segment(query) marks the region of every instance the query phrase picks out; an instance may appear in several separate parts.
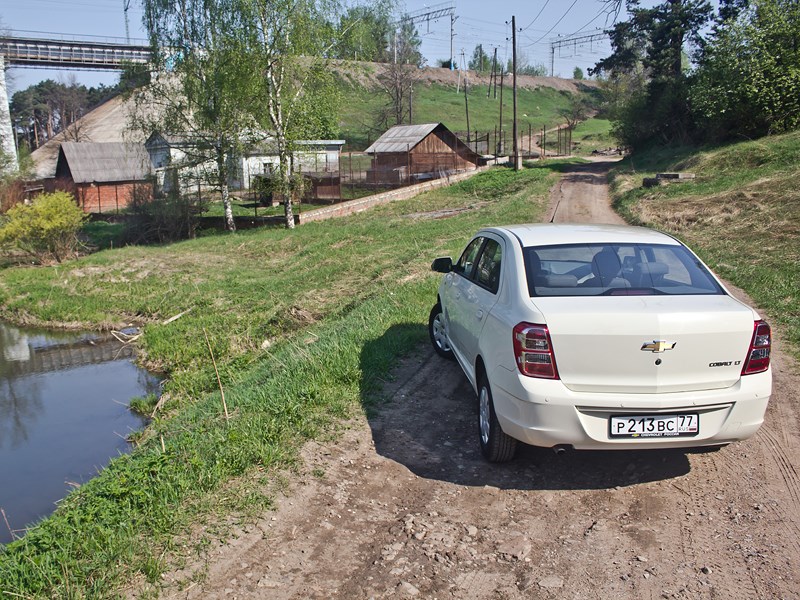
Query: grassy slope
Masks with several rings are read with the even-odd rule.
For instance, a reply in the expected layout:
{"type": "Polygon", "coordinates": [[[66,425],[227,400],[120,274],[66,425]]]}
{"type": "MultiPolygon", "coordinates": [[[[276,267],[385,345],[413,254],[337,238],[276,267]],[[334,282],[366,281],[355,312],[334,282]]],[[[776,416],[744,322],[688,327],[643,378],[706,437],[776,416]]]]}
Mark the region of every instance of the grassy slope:
{"type": "MultiPolygon", "coordinates": [[[[275,470],[290,465],[302,440],[330,432],[338,419],[361,411],[399,355],[425,340],[427,312],[433,302],[438,278],[428,270],[433,256],[458,253],[472,231],[487,224],[538,220],[546,203],[553,171],[537,166],[518,175],[501,167],[449,188],[346,219],[302,226],[295,231],[265,230],[209,237],[164,247],[129,247],[100,253],[52,268],[19,268],[0,270],[0,316],[33,322],[62,322],[109,326],[135,322],[146,324],[142,342],[149,362],[170,371],[168,416],[159,415],[132,454],[115,459],[103,473],[70,495],[52,516],[0,552],[0,594],[69,598],[114,596],[131,577],[157,582],[167,560],[178,560],[183,549],[178,540],[196,523],[267,507],[270,501],[264,492],[276,478],[275,470]],[[231,419],[225,422],[204,335],[206,331],[218,362],[231,419]],[[446,219],[422,218],[419,213],[448,208],[468,209],[446,219]],[[191,308],[191,312],[166,326],[159,323],[165,318],[191,308]]],[[[208,543],[211,533],[199,535],[198,544],[208,543]]]]}
{"type": "MultiPolygon", "coordinates": [[[[343,84],[341,88],[342,98],[341,136],[348,142],[346,150],[362,150],[384,131],[375,127],[375,117],[380,106],[385,103],[384,94],[380,91],[343,84]]],[[[432,84],[417,84],[414,88],[414,123],[442,122],[452,131],[466,131],[466,114],[463,88],[457,93],[455,88],[432,84]]],[[[520,89],[518,93],[518,115],[520,136],[527,133],[529,123],[535,132],[544,125],[550,127],[564,121],[557,112],[568,105],[571,95],[551,88],[542,87],[534,90],[520,89]]],[[[488,87],[484,86],[474,86],[469,88],[468,96],[471,132],[477,129],[481,135],[496,128],[499,122],[500,98],[487,98],[488,87]]],[[[506,89],[503,96],[503,126],[510,133],[512,129],[512,98],[510,90],[506,89]]]]}
{"type": "Polygon", "coordinates": [[[656,149],[624,162],[616,171],[613,181],[618,209],[630,220],[671,232],[688,242],[717,273],[748,292],[765,311],[773,326],[780,328],[796,356],[800,357],[800,191],[796,183],[800,172],[800,131],[790,134],[701,151],[694,149],[656,149]],[[657,172],[678,170],[692,172],[697,176],[695,181],[647,189],[641,187],[642,177],[652,177],[657,172]]]}

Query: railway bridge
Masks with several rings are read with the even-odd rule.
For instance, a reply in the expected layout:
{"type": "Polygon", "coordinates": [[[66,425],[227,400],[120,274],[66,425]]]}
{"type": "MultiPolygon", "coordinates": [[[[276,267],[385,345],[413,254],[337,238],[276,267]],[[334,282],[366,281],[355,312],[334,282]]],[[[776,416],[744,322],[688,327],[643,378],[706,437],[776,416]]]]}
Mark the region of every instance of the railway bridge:
{"type": "Polygon", "coordinates": [[[9,102],[5,76],[5,69],[10,66],[37,68],[54,68],[88,70],[121,70],[132,64],[149,64],[151,56],[150,47],[144,43],[138,44],[124,43],[120,40],[110,41],[100,39],[96,41],[48,37],[22,37],[10,36],[0,36],[0,138],[2,152],[12,159],[8,167],[14,170],[18,167],[14,132],[10,117],[9,102]]]}

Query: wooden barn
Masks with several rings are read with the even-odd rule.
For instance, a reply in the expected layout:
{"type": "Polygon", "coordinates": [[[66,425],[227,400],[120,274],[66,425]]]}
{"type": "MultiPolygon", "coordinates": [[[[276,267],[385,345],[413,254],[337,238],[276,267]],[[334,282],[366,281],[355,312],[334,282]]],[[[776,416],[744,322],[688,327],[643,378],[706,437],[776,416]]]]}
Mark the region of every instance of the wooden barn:
{"type": "Polygon", "coordinates": [[[152,184],[150,180],[150,160],[143,144],[63,142],[60,148],[56,166],[55,181],[46,187],[68,191],[74,194],[79,205],[86,213],[103,213],[116,212],[126,207],[137,192],[152,196],[152,184]]]}
{"type": "Polygon", "coordinates": [[[441,123],[430,123],[417,125],[399,125],[391,128],[378,138],[365,152],[372,156],[371,167],[367,174],[367,181],[371,183],[395,185],[410,184],[430,179],[440,178],[452,174],[477,168],[480,156],[441,123]]]}

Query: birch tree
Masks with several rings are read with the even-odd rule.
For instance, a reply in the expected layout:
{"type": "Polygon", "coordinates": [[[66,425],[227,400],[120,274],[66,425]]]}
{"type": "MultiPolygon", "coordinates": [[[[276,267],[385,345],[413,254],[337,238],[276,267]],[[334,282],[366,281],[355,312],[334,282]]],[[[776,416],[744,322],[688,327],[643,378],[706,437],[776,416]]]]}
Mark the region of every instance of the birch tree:
{"type": "Polygon", "coordinates": [[[294,199],[302,192],[302,180],[293,167],[292,160],[298,139],[318,139],[331,135],[336,127],[335,113],[336,94],[330,70],[326,68],[324,57],[330,53],[342,31],[334,31],[330,24],[337,11],[337,4],[331,0],[241,0],[248,24],[248,52],[252,58],[254,86],[258,91],[249,109],[263,130],[268,131],[279,159],[277,172],[273,175],[273,188],[283,200],[285,223],[287,228],[294,228],[294,199]]]}
{"type": "Polygon", "coordinates": [[[158,73],[147,88],[140,89],[135,95],[137,108],[133,124],[147,136],[155,131],[182,139],[186,160],[181,166],[190,167],[213,164],[215,168],[198,170],[207,174],[208,181],[220,194],[223,204],[226,228],[231,231],[235,230],[229,191],[229,172],[232,159],[245,143],[255,122],[242,99],[253,93],[251,71],[245,36],[246,26],[240,0],[143,0],[145,22],[153,48],[154,66],[158,73]]]}

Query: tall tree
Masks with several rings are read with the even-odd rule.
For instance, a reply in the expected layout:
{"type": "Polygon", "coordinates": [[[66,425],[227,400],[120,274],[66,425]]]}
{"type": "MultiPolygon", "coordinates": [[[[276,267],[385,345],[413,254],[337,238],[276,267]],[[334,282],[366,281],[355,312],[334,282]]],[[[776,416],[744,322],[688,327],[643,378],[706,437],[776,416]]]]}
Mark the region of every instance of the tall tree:
{"type": "Polygon", "coordinates": [[[141,89],[135,95],[137,110],[134,123],[146,136],[156,131],[180,139],[182,149],[186,154],[185,166],[195,167],[221,195],[227,230],[235,230],[229,191],[229,171],[232,159],[245,142],[246,132],[253,130],[254,121],[246,110],[242,100],[257,91],[252,86],[252,64],[246,52],[245,24],[238,0],[144,0],[144,18],[151,41],[155,66],[161,74],[152,80],[150,86],[141,89]],[[201,168],[212,163],[214,168],[201,168]]]}
{"type": "Polygon", "coordinates": [[[338,40],[338,32],[332,32],[327,25],[331,16],[336,14],[338,6],[334,0],[241,0],[246,17],[248,37],[248,52],[252,62],[254,79],[257,84],[257,95],[247,103],[248,109],[262,128],[270,132],[279,158],[279,165],[274,182],[274,188],[283,199],[285,223],[288,228],[294,228],[293,200],[302,190],[302,179],[294,170],[292,160],[298,140],[325,137],[336,129],[336,93],[330,69],[326,68],[325,60],[338,40]]]}
{"type": "Polygon", "coordinates": [[[394,0],[376,0],[368,4],[351,6],[346,9],[339,20],[338,27],[339,35],[332,54],[335,58],[379,62],[387,62],[391,60],[390,41],[393,36],[392,14],[395,4],[394,0]]]}
{"type": "Polygon", "coordinates": [[[696,73],[691,82],[691,104],[693,112],[706,137],[713,139],[723,139],[741,136],[751,137],[791,130],[800,127],[800,5],[794,0],[752,0],[750,8],[739,6],[732,16],[718,25],[713,38],[706,48],[696,73]]]}
{"type": "Polygon", "coordinates": [[[617,135],[629,146],[635,146],[653,139],[664,141],[686,140],[690,132],[687,79],[685,67],[686,52],[691,48],[702,48],[704,41],[700,33],[711,18],[712,10],[708,0],[666,0],[651,8],[641,8],[638,0],[627,0],[629,19],[616,24],[610,31],[613,52],[611,56],[598,62],[591,73],[607,73],[612,80],[622,78],[630,84],[624,87],[627,95],[618,104],[620,109],[614,117],[617,135]]]}
{"type": "Polygon", "coordinates": [[[377,77],[386,94],[387,101],[379,110],[376,119],[378,128],[405,123],[407,118],[410,122],[412,87],[418,76],[418,68],[423,65],[424,61],[420,51],[421,40],[415,27],[410,19],[402,18],[394,35],[392,62],[385,66],[385,70],[377,77]]]}
{"type": "Polygon", "coordinates": [[[403,64],[419,67],[424,65],[425,60],[420,51],[421,44],[421,40],[418,32],[412,21],[408,18],[402,17],[395,35],[394,44],[394,53],[393,62],[403,64]]]}
{"type": "Polygon", "coordinates": [[[490,70],[492,65],[492,59],[485,50],[482,44],[478,44],[475,48],[468,64],[469,69],[481,73],[490,70]]]}

